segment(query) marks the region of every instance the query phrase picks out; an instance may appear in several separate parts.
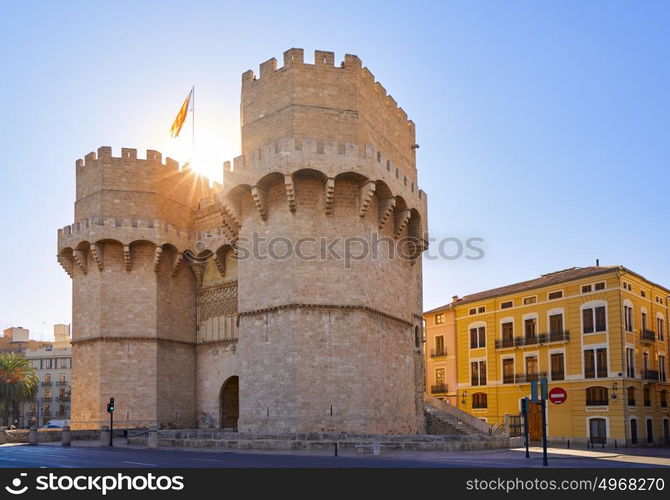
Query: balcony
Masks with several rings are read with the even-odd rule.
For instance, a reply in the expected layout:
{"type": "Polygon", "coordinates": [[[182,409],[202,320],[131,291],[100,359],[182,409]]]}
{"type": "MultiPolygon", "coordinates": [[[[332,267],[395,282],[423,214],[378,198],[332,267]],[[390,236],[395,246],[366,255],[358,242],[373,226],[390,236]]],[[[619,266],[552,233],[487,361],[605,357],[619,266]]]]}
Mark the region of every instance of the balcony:
{"type": "Polygon", "coordinates": [[[636,400],[634,399],[628,399],[628,406],[636,406],[636,400]]]}
{"type": "Polygon", "coordinates": [[[40,385],[45,386],[52,386],[52,382],[50,381],[44,381],[40,383],[42,384],[40,385]]]}
{"type": "Polygon", "coordinates": [[[63,402],[70,401],[70,395],[59,395],[57,400],[63,402]]]}
{"type": "Polygon", "coordinates": [[[656,339],[656,333],[653,331],[644,329],[640,331],[640,338],[641,342],[646,343],[650,343],[655,341],[656,339]]]}
{"type": "Polygon", "coordinates": [[[604,399],[599,398],[597,399],[586,399],[586,406],[608,406],[609,402],[608,399],[604,398],[604,399]]]}
{"type": "Polygon", "coordinates": [[[44,402],[51,402],[53,398],[52,396],[45,396],[37,398],[37,399],[44,402]]]}
{"type": "Polygon", "coordinates": [[[515,376],[513,375],[504,375],[503,378],[503,384],[511,384],[515,383],[515,376]]]}
{"type": "Polygon", "coordinates": [[[431,394],[441,394],[446,393],[448,392],[448,388],[447,384],[438,384],[434,385],[431,385],[431,394]]]}
{"type": "Polygon", "coordinates": [[[534,380],[538,380],[547,376],[547,372],[537,372],[539,373],[523,374],[517,374],[515,377],[515,383],[529,383],[534,380]]]}
{"type": "Polygon", "coordinates": [[[495,345],[496,349],[515,347],[516,345],[516,340],[518,340],[518,337],[517,339],[511,338],[504,338],[501,340],[496,340],[496,344],[495,345]]]}
{"type": "Polygon", "coordinates": [[[642,378],[646,380],[650,380],[657,381],[659,380],[659,372],[655,370],[643,370],[642,374],[642,378]]]}
{"type": "Polygon", "coordinates": [[[67,386],[68,384],[68,382],[66,381],[60,381],[56,382],[56,385],[59,386],[64,387],[62,386],[67,386]]]}
{"type": "Polygon", "coordinates": [[[437,357],[442,357],[447,355],[447,353],[445,349],[431,349],[430,353],[430,357],[432,358],[437,357]]]}
{"type": "Polygon", "coordinates": [[[505,338],[501,340],[496,340],[496,349],[500,349],[514,347],[519,347],[531,345],[545,344],[555,342],[567,342],[569,339],[569,331],[565,330],[566,331],[561,331],[549,333],[543,333],[537,336],[525,337],[505,338]]]}

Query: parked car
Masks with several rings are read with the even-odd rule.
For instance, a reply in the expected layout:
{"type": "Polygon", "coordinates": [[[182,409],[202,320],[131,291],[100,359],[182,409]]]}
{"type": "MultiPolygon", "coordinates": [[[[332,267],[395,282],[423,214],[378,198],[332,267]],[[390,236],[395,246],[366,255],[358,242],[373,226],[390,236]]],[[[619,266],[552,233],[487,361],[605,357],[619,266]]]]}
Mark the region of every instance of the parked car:
{"type": "Polygon", "coordinates": [[[47,422],[47,424],[42,428],[51,429],[61,429],[68,425],[69,420],[51,420],[47,422]]]}

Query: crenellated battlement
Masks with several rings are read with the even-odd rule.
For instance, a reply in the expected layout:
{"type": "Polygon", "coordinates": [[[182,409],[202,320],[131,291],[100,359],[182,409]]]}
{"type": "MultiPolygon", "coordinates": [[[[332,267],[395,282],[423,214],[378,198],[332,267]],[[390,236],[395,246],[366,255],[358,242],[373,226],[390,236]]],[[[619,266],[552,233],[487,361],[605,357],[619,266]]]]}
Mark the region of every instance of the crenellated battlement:
{"type": "Polygon", "coordinates": [[[242,74],[243,91],[245,86],[253,85],[265,78],[270,78],[289,69],[296,69],[308,72],[321,71],[325,69],[344,73],[348,73],[358,76],[363,84],[369,87],[386,107],[388,112],[395,115],[414,131],[414,122],[409,119],[405,111],[400,107],[392,96],[388,94],[386,90],[380,82],[376,81],[374,75],[367,67],[363,67],[361,59],[357,55],[346,54],[339,66],[335,66],[335,57],[334,52],[318,50],[314,50],[314,64],[306,63],[304,59],[304,50],[300,48],[292,48],[285,51],[283,55],[283,67],[277,67],[277,58],[271,58],[259,65],[259,77],[251,69],[242,74]]]}
{"type": "Polygon", "coordinates": [[[146,162],[160,165],[178,172],[182,172],[186,173],[191,171],[189,164],[185,163],[181,167],[178,161],[166,156],[164,163],[161,152],[153,150],[146,150],[145,158],[138,158],[137,153],[137,149],[131,148],[121,148],[121,156],[112,156],[112,148],[108,146],[101,146],[95,151],[89,153],[85,155],[84,159],[77,159],[75,163],[77,169],[88,167],[94,167],[104,162],[137,162],[139,166],[146,162]]]}

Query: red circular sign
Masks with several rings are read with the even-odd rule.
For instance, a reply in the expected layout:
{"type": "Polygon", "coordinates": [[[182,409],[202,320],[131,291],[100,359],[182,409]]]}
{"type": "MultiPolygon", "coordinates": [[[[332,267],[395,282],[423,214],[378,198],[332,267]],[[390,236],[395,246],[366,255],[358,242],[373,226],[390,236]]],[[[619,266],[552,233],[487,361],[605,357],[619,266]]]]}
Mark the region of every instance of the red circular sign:
{"type": "Polygon", "coordinates": [[[564,389],[559,387],[555,387],[550,390],[548,396],[550,401],[555,404],[560,404],[564,403],[567,399],[567,393],[564,389]]]}

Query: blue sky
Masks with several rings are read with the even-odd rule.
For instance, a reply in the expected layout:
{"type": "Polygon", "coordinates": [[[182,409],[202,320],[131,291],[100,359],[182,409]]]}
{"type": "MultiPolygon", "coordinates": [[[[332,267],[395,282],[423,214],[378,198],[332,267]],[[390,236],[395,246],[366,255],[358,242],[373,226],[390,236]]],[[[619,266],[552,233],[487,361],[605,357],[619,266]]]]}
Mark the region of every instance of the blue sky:
{"type": "Polygon", "coordinates": [[[291,47],[304,47],[309,62],[314,49],[333,50],[339,63],[345,53],[356,53],[417,124],[419,184],[429,196],[429,227],[432,237],[483,238],[484,259],[426,260],[424,268],[424,308],[445,304],[450,297],[530,278],[561,268],[592,265],[598,257],[602,264],[622,264],[666,286],[670,286],[667,196],[670,177],[670,58],[670,2],[589,1],[338,2],[325,9],[312,2],[101,2],[15,2],[4,5],[0,23],[2,181],[0,185],[2,232],[0,306],[0,326],[20,325],[49,335],[53,322],[70,322],[70,280],[56,263],[56,229],[73,221],[74,161],[100,146],[158,149],[185,162],[184,145],[168,139],[169,126],[189,88],[196,85],[197,139],[211,168],[239,154],[239,98],[241,73],[291,47]]]}

